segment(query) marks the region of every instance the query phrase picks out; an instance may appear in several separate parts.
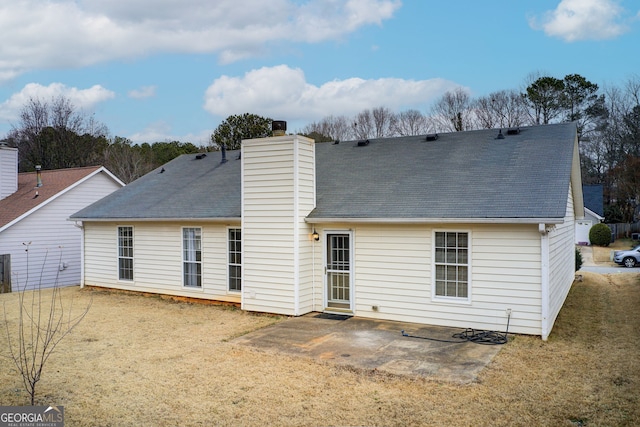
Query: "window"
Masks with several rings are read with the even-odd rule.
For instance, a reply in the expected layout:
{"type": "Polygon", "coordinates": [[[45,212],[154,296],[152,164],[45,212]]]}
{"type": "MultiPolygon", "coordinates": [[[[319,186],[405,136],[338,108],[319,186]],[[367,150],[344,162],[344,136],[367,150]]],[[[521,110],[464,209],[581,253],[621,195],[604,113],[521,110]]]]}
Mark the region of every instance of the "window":
{"type": "Polygon", "coordinates": [[[133,227],[129,226],[124,226],[122,227],[118,227],[118,274],[119,280],[133,281],[133,227]]]}
{"type": "Polygon", "coordinates": [[[202,288],[201,242],[201,228],[183,228],[183,285],[186,287],[202,288]]]}
{"type": "Polygon", "coordinates": [[[436,232],[434,249],[435,257],[435,296],[440,297],[468,299],[469,290],[469,234],[466,232],[436,232]]]}
{"type": "Polygon", "coordinates": [[[228,272],[229,282],[229,291],[241,291],[242,289],[241,273],[242,257],[241,229],[234,229],[228,229],[228,234],[229,268],[228,272]]]}

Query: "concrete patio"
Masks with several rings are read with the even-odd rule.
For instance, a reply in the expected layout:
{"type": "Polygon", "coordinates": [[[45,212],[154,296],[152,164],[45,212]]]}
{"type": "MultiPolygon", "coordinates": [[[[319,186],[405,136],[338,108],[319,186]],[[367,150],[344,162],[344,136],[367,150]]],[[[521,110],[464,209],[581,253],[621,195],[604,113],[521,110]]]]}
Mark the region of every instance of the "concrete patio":
{"type": "Polygon", "coordinates": [[[301,356],[366,370],[375,370],[397,375],[428,377],[435,380],[459,383],[469,383],[475,381],[479,373],[501,349],[503,345],[483,345],[453,338],[453,334],[463,332],[458,329],[389,321],[365,319],[353,317],[329,316],[312,313],[304,316],[292,318],[237,338],[232,342],[269,351],[301,356]],[[403,336],[402,330],[409,336],[403,336]]]}

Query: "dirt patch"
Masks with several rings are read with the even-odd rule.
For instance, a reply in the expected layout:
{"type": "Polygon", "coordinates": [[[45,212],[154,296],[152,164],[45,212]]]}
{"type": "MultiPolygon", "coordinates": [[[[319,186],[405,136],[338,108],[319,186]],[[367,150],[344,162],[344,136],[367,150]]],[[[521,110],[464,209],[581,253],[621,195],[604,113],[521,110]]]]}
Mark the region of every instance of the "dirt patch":
{"type": "MultiPolygon", "coordinates": [[[[71,288],[63,289],[64,298],[75,298],[74,306],[81,307],[93,297],[93,304],[85,320],[59,345],[46,368],[37,393],[37,405],[64,405],[68,426],[209,425],[378,425],[382,426],[437,425],[512,426],[516,425],[593,426],[640,425],[640,336],[640,283],[638,274],[601,275],[585,272],[582,282],[574,284],[547,343],[535,337],[518,336],[500,351],[474,384],[458,385],[337,366],[301,357],[276,355],[233,344],[229,339],[280,320],[271,316],[255,316],[234,308],[165,300],[155,297],[71,288]]],[[[4,405],[22,405],[29,402],[9,359],[0,358],[0,402],[4,405]]],[[[15,294],[3,294],[0,301],[5,302],[11,326],[15,324],[15,294]]],[[[6,338],[0,330],[0,351],[6,354],[6,338]]]]}

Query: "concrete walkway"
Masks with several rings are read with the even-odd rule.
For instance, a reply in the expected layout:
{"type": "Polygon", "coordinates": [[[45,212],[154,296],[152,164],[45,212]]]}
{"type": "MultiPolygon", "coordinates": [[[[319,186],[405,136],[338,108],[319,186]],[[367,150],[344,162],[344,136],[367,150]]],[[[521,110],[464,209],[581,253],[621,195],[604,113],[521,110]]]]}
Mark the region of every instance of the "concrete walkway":
{"type": "Polygon", "coordinates": [[[232,342],[269,351],[301,356],[366,370],[375,370],[400,375],[428,377],[437,380],[459,383],[467,383],[475,381],[479,373],[501,349],[503,345],[482,345],[469,342],[457,343],[448,343],[403,336],[401,331],[405,330],[408,335],[455,341],[452,335],[463,331],[456,329],[430,326],[408,323],[364,319],[355,317],[339,320],[319,317],[318,312],[303,316],[292,318],[237,338],[232,342]]]}

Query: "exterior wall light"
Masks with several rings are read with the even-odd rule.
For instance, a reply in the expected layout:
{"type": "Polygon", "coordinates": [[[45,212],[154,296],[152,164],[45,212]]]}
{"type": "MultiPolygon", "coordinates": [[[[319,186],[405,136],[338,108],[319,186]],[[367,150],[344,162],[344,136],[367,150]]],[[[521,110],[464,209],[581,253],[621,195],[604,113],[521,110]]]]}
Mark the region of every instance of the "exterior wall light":
{"type": "Polygon", "coordinates": [[[312,237],[314,241],[319,241],[320,237],[318,232],[317,232],[315,228],[313,230],[312,237]]]}

